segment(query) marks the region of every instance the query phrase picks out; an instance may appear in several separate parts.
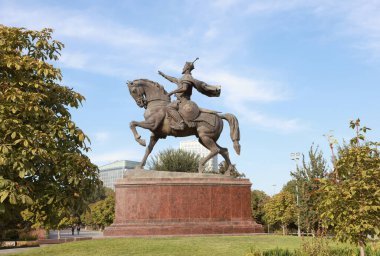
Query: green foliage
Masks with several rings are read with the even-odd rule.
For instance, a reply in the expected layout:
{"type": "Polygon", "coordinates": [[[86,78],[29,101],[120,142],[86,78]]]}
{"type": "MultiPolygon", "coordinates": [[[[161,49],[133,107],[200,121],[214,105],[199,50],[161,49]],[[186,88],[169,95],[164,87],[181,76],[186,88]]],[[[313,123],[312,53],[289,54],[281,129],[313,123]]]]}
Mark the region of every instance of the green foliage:
{"type": "Polygon", "coordinates": [[[250,250],[245,256],[291,256],[295,255],[293,252],[287,249],[285,249],[277,248],[263,251],[252,248],[250,250]]]}
{"type": "Polygon", "coordinates": [[[301,227],[306,231],[316,233],[319,225],[319,213],[317,207],[322,196],[318,192],[321,186],[319,180],[325,178],[327,174],[327,163],[318,147],[314,148],[312,144],[308,153],[308,161],[303,154],[302,166],[297,166],[297,170],[295,172],[291,172],[292,177],[294,177],[293,188],[289,191],[296,196],[298,193],[299,199],[299,204],[298,209],[300,216],[301,227]]]}
{"type": "Polygon", "coordinates": [[[264,207],[265,203],[271,198],[263,191],[257,190],[255,190],[251,191],[251,202],[252,216],[258,224],[266,224],[264,217],[265,212],[264,211],[264,207]]]}
{"type": "Polygon", "coordinates": [[[111,225],[113,222],[115,214],[115,193],[111,190],[105,190],[107,191],[107,195],[105,199],[100,200],[90,205],[89,210],[83,215],[82,216],[82,221],[87,225],[91,226],[95,228],[99,228],[102,230],[107,226],[111,225]]]}
{"type": "Polygon", "coordinates": [[[164,171],[187,172],[197,172],[198,168],[199,162],[201,158],[198,154],[190,152],[180,149],[168,149],[161,151],[156,155],[149,160],[148,164],[148,168],[153,170],[164,171]]]}
{"type": "Polygon", "coordinates": [[[268,200],[264,206],[264,211],[265,213],[264,218],[268,224],[273,224],[280,223],[282,227],[283,231],[283,235],[285,235],[287,226],[290,222],[294,221],[296,217],[296,213],[297,207],[296,209],[295,199],[294,195],[287,191],[283,191],[273,196],[273,197],[268,200]]]}
{"type": "Polygon", "coordinates": [[[71,89],[60,84],[62,78],[61,71],[52,65],[53,61],[58,60],[63,43],[51,39],[52,30],[31,31],[23,28],[14,28],[0,25],[0,171],[0,204],[3,211],[0,215],[1,220],[17,207],[24,207],[23,217],[38,226],[42,226],[46,228],[55,228],[61,225],[64,218],[68,219],[74,214],[78,214],[84,210],[87,204],[86,200],[92,193],[93,189],[100,185],[97,168],[84,153],[89,150],[86,144],[88,140],[87,136],[75,124],[71,119],[69,108],[77,108],[85,98],[71,89]]]}
{"type": "Polygon", "coordinates": [[[303,241],[297,255],[302,256],[328,256],[332,255],[331,253],[331,249],[329,246],[328,240],[326,238],[320,237],[315,237],[317,238],[307,239],[303,239],[303,241]]]}
{"type": "Polygon", "coordinates": [[[330,227],[339,241],[346,241],[358,245],[362,248],[367,242],[369,237],[380,235],[380,153],[377,147],[377,143],[371,142],[364,142],[365,139],[364,134],[369,128],[364,127],[360,128],[360,119],[350,123],[350,127],[356,130],[356,137],[350,141],[350,144],[340,149],[333,174],[328,178],[322,180],[322,189],[323,197],[320,203],[321,218],[325,227],[330,227]]]}

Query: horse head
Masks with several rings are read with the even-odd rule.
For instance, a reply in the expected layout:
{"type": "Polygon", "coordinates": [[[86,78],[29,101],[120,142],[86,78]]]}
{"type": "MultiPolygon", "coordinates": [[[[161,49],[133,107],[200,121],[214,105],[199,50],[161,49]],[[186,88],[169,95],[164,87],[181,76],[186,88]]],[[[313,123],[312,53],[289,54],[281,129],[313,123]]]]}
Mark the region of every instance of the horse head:
{"type": "Polygon", "coordinates": [[[138,106],[141,107],[147,108],[148,103],[154,101],[158,101],[165,102],[162,104],[168,104],[166,103],[170,102],[170,98],[167,93],[163,86],[162,86],[156,82],[146,79],[137,79],[133,81],[132,82],[128,81],[128,85],[131,96],[134,98],[138,106]]]}
{"type": "Polygon", "coordinates": [[[127,83],[129,90],[130,94],[136,102],[136,103],[141,109],[142,107],[146,108],[147,104],[147,102],[145,96],[143,85],[141,83],[139,79],[132,81],[128,81],[127,83]]]}

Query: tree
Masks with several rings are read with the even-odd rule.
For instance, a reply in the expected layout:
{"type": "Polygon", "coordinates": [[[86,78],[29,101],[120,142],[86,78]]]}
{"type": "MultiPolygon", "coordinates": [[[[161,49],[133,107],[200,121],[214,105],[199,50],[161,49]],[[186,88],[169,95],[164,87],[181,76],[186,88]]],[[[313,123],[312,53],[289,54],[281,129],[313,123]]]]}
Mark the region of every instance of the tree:
{"type": "MultiPolygon", "coordinates": [[[[245,174],[243,173],[241,173],[237,170],[235,165],[233,165],[233,169],[231,171],[230,176],[237,178],[241,178],[245,177],[245,174]]],[[[226,161],[223,160],[223,161],[219,163],[219,173],[222,174],[226,174],[224,173],[228,170],[228,166],[226,162],[226,161]]]]}
{"type": "Polygon", "coordinates": [[[0,219],[18,206],[24,208],[22,216],[37,226],[42,226],[46,228],[56,228],[66,219],[83,212],[87,205],[87,199],[101,183],[98,177],[98,169],[85,154],[90,148],[85,144],[90,140],[75,124],[71,119],[69,108],[77,108],[85,98],[71,89],[60,84],[62,77],[60,69],[54,67],[52,63],[57,60],[63,47],[61,42],[51,39],[52,30],[31,31],[23,28],[16,28],[0,25],[0,172],[0,219]]]}
{"type": "Polygon", "coordinates": [[[271,198],[263,191],[259,190],[255,190],[251,191],[251,202],[252,216],[258,224],[265,224],[264,216],[265,214],[264,207],[265,203],[271,198]]]}
{"type": "Polygon", "coordinates": [[[86,225],[90,225],[96,228],[100,228],[102,230],[107,226],[111,225],[113,222],[115,214],[115,193],[111,190],[107,190],[107,194],[106,198],[98,201],[90,205],[89,209],[82,217],[83,220],[86,225]]]}
{"type": "Polygon", "coordinates": [[[320,196],[319,190],[321,186],[319,180],[326,177],[327,173],[327,163],[318,147],[314,148],[312,144],[308,153],[309,160],[307,161],[303,154],[302,165],[297,167],[296,171],[291,173],[295,180],[296,187],[294,187],[292,193],[299,196],[298,211],[300,215],[300,224],[306,231],[315,234],[319,226],[319,214],[317,208],[319,204],[320,196]]]}
{"type": "Polygon", "coordinates": [[[198,172],[198,168],[199,162],[201,158],[198,154],[180,149],[167,149],[159,152],[158,154],[151,158],[148,164],[149,169],[161,171],[189,172],[198,172]]]}
{"type": "Polygon", "coordinates": [[[278,223],[282,226],[283,233],[285,236],[287,227],[296,217],[296,207],[294,195],[289,192],[285,191],[281,191],[281,192],[275,195],[267,201],[263,208],[265,213],[264,217],[267,223],[271,225],[278,223]]]}
{"type": "Polygon", "coordinates": [[[369,141],[365,141],[365,132],[370,129],[366,127],[360,127],[360,120],[350,121],[350,127],[356,131],[356,136],[350,142],[350,144],[340,148],[337,159],[335,164],[335,168],[329,177],[321,180],[322,186],[321,191],[323,196],[320,205],[321,217],[326,228],[330,227],[335,234],[335,238],[343,242],[348,242],[356,244],[360,247],[360,255],[365,255],[364,248],[369,237],[380,236],[380,153],[378,149],[379,143],[369,141]]]}

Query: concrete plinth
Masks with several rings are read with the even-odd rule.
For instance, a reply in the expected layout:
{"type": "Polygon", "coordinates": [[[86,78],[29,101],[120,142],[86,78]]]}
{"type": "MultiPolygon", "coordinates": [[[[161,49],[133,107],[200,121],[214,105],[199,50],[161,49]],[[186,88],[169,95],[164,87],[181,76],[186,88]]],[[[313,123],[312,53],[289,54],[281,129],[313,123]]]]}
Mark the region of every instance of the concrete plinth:
{"type": "Polygon", "coordinates": [[[248,179],[240,179],[212,174],[185,173],[137,170],[129,172],[126,177],[115,184],[116,194],[115,219],[113,224],[104,231],[105,236],[175,235],[208,234],[231,234],[264,232],[262,226],[252,221],[250,202],[250,190],[251,184],[248,179]]]}

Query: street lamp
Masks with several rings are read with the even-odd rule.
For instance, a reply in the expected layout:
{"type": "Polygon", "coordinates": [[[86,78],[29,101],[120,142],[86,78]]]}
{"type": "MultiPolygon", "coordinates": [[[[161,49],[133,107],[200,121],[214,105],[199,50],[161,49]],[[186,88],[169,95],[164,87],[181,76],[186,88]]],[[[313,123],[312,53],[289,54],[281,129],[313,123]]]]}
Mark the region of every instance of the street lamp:
{"type": "MultiPolygon", "coordinates": [[[[299,199],[299,194],[298,185],[296,182],[296,200],[297,204],[298,212],[297,220],[298,232],[297,231],[299,237],[301,237],[300,219],[299,199]]],[[[296,171],[298,171],[298,163],[301,154],[298,152],[294,152],[290,154],[291,159],[295,161],[296,163],[296,171]]]]}

